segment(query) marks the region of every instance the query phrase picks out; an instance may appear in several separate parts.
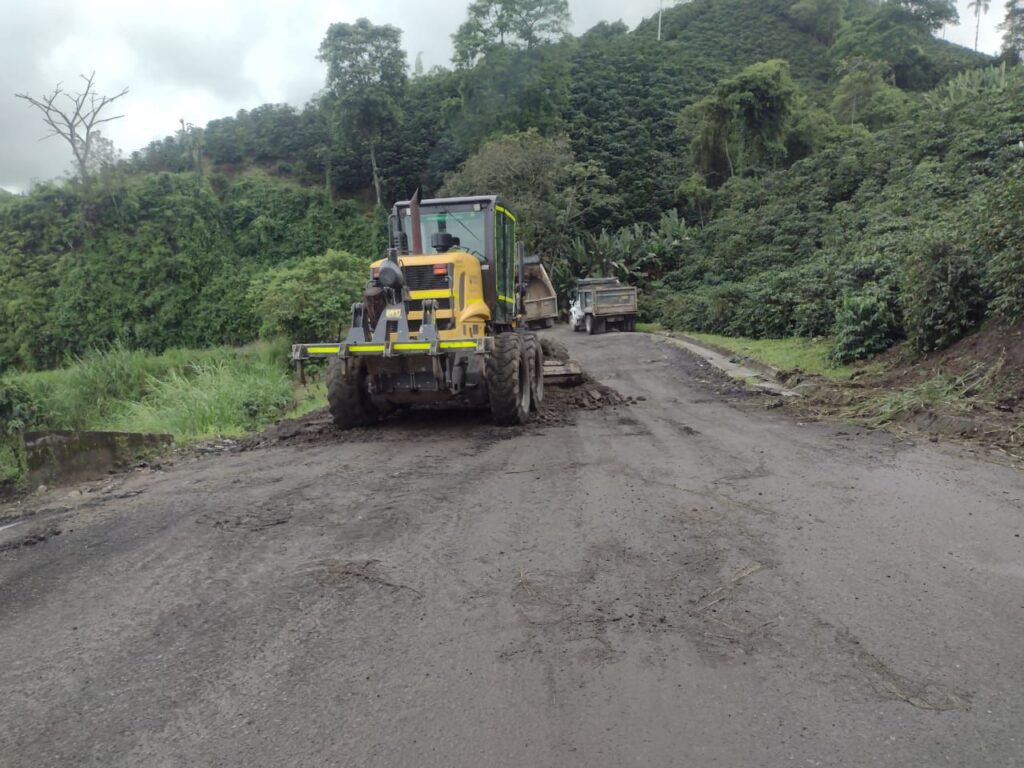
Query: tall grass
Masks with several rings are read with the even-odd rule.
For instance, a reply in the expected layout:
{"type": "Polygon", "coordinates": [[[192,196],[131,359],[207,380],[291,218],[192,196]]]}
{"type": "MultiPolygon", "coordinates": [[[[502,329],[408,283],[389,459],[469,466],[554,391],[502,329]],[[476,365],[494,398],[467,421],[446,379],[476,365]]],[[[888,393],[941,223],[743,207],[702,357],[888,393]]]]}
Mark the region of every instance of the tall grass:
{"type": "Polygon", "coordinates": [[[287,411],[293,405],[293,388],[287,372],[276,366],[272,367],[259,360],[244,360],[232,362],[221,360],[193,365],[188,372],[172,371],[165,378],[151,380],[149,393],[140,401],[128,403],[120,413],[100,424],[104,430],[119,431],[164,432],[185,439],[196,439],[240,434],[258,429],[287,411]]]}
{"type": "Polygon", "coordinates": [[[181,442],[223,435],[235,435],[257,429],[285,413],[295,405],[295,394],[289,377],[287,343],[283,341],[261,342],[241,348],[224,347],[202,350],[175,349],[156,356],[119,347],[83,355],[62,369],[9,376],[10,380],[24,387],[38,407],[38,415],[31,427],[44,429],[101,430],[171,433],[181,442]]]}

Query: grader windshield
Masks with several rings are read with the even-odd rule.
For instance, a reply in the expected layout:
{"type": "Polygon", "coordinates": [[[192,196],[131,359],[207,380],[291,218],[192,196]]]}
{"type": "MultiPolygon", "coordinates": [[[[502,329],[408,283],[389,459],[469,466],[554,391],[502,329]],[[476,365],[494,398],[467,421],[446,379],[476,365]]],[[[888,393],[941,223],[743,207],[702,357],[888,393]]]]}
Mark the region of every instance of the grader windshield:
{"type": "MultiPolygon", "coordinates": [[[[452,210],[439,206],[423,206],[420,213],[422,241],[426,250],[430,252],[431,235],[448,232],[458,239],[458,247],[473,253],[482,263],[486,258],[486,222],[484,210],[452,210]]],[[[411,213],[407,207],[400,212],[399,225],[402,235],[402,241],[407,244],[412,242],[411,229],[411,213]]]]}

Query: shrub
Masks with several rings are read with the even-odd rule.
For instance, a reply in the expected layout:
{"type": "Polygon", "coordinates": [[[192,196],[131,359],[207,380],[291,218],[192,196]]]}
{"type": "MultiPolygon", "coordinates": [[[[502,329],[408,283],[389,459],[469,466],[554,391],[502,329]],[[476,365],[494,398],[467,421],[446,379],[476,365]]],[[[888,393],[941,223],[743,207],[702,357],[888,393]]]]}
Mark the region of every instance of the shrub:
{"type": "Polygon", "coordinates": [[[369,276],[369,266],[365,259],[343,251],[328,250],[325,254],[304,259],[297,262],[272,269],[260,275],[252,281],[247,295],[257,316],[261,318],[261,333],[264,337],[283,335],[296,342],[308,342],[332,339],[337,335],[341,326],[348,324],[352,305],[361,295],[369,276]]]}
{"type": "Polygon", "coordinates": [[[25,428],[30,425],[34,418],[37,406],[27,391],[15,382],[0,382],[0,486],[19,482],[27,469],[25,461],[24,444],[22,434],[25,428]]]}
{"type": "Polygon", "coordinates": [[[1006,320],[1013,322],[1024,316],[1024,228],[1021,223],[1024,219],[1024,178],[1018,178],[996,186],[994,192],[983,197],[975,218],[978,223],[978,239],[981,247],[991,256],[982,283],[992,296],[992,309],[1006,320]]]}
{"type": "Polygon", "coordinates": [[[841,364],[868,357],[888,349],[899,337],[899,327],[897,317],[885,295],[875,290],[869,290],[862,293],[845,295],[837,312],[834,330],[835,340],[831,355],[834,361],[841,364]]]}
{"type": "Polygon", "coordinates": [[[928,352],[943,348],[960,338],[983,318],[986,304],[981,285],[977,266],[963,245],[954,237],[932,236],[924,239],[912,252],[904,268],[902,276],[901,302],[905,329],[908,337],[919,352],[928,352]]]}

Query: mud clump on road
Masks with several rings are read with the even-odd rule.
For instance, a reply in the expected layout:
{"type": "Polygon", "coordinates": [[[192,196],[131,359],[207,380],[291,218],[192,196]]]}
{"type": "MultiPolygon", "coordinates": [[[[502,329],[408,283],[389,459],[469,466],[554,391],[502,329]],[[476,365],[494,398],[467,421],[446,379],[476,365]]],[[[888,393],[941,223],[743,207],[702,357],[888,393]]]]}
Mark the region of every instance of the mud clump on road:
{"type": "Polygon", "coordinates": [[[344,431],[336,428],[326,407],[299,418],[280,421],[258,434],[240,442],[236,449],[244,451],[280,444],[300,444],[326,442],[374,442],[409,439],[411,433],[425,430],[476,429],[484,439],[493,431],[496,440],[541,426],[557,426],[574,424],[576,412],[631,405],[634,400],[584,374],[582,384],[570,387],[546,386],[544,402],[528,424],[512,428],[498,428],[491,423],[487,409],[473,408],[456,404],[418,406],[389,416],[376,425],[344,431]]]}
{"type": "Polygon", "coordinates": [[[626,398],[616,391],[584,374],[582,383],[576,386],[568,387],[549,386],[545,388],[545,400],[535,417],[536,422],[547,424],[565,424],[572,423],[574,412],[580,410],[594,410],[632,404],[632,398],[626,398]]]}

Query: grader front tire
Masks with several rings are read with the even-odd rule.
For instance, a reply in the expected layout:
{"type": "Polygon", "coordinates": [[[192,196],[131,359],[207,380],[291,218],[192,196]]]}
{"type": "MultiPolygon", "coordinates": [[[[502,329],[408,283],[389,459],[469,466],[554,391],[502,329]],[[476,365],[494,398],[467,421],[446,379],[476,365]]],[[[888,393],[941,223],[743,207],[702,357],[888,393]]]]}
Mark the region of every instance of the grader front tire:
{"type": "Polygon", "coordinates": [[[531,400],[530,363],[527,357],[527,351],[523,336],[517,333],[502,333],[495,337],[494,351],[488,358],[486,364],[486,374],[491,414],[496,425],[503,426],[511,426],[525,423],[529,419],[531,400]]]}
{"type": "Polygon", "coordinates": [[[328,370],[327,385],[327,393],[330,411],[334,422],[340,429],[349,429],[374,423],[379,419],[380,413],[371,401],[367,388],[365,369],[361,367],[346,376],[345,363],[340,357],[332,360],[328,370]]]}

